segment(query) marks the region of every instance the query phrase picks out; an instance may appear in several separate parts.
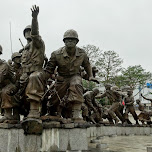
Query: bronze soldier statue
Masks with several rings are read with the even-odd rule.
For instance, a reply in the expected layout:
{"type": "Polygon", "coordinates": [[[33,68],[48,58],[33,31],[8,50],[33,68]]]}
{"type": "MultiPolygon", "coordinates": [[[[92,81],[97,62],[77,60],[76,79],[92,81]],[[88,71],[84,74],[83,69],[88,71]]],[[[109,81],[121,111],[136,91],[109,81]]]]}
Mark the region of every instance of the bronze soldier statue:
{"type": "MultiPolygon", "coordinates": [[[[17,89],[18,89],[15,84],[16,80],[16,79],[11,67],[8,64],[8,63],[3,60],[0,60],[0,92],[1,108],[4,109],[4,116],[0,119],[0,123],[4,123],[2,122],[9,123],[18,123],[18,122],[20,119],[18,111],[19,103],[15,102],[17,101],[14,95],[15,94],[17,89]]],[[[0,54],[2,54],[2,47],[0,47],[0,54]]]]}
{"type": "Polygon", "coordinates": [[[89,80],[95,81],[97,79],[93,78],[92,71],[92,69],[88,58],[87,55],[84,50],[76,46],[79,41],[78,35],[76,31],[71,29],[72,30],[67,30],[64,34],[63,39],[65,46],[52,53],[50,58],[46,67],[46,71],[48,75],[52,75],[53,74],[56,67],[58,67],[57,69],[58,77],[57,75],[56,89],[57,93],[51,98],[51,103],[50,107],[52,112],[51,115],[54,115],[54,109],[57,109],[58,105],[59,105],[61,100],[64,96],[65,95],[67,95],[67,104],[66,104],[71,110],[71,114],[69,114],[69,118],[70,117],[72,116],[73,120],[82,120],[81,111],[81,106],[84,101],[83,96],[82,77],[81,79],[80,72],[80,66],[84,67],[85,70],[89,76],[89,80]]]}
{"type": "Polygon", "coordinates": [[[106,91],[106,92],[96,97],[99,98],[107,97],[111,104],[112,104],[108,110],[109,115],[110,115],[115,122],[116,125],[119,121],[119,119],[122,121],[123,124],[124,120],[120,112],[119,111],[119,107],[121,100],[121,95],[118,91],[117,92],[118,86],[116,90],[113,86],[113,90],[112,87],[112,85],[108,84],[105,85],[106,91]],[[117,115],[119,118],[118,120],[117,115]]]}
{"type": "Polygon", "coordinates": [[[140,124],[138,122],[138,117],[135,111],[134,106],[134,102],[133,91],[132,90],[128,90],[127,93],[127,97],[124,98],[125,105],[126,105],[124,117],[125,117],[125,124],[127,124],[129,119],[128,117],[129,111],[131,113],[133,117],[136,122],[136,124],[140,124]]]}
{"type": "Polygon", "coordinates": [[[22,74],[21,60],[21,55],[22,57],[21,53],[15,52],[11,55],[13,56],[11,57],[13,62],[12,67],[14,69],[12,69],[16,76],[16,78],[19,82],[20,78],[20,77],[22,74]]]}
{"type": "Polygon", "coordinates": [[[83,95],[84,99],[84,103],[82,109],[82,113],[85,121],[86,120],[90,121],[94,123],[100,123],[98,122],[102,121],[102,114],[100,106],[99,106],[95,100],[95,96],[99,93],[99,90],[96,88],[95,87],[92,91],[88,91],[83,95]]]}
{"type": "Polygon", "coordinates": [[[37,7],[36,5],[31,9],[32,13],[32,24],[27,26],[24,30],[23,32],[24,36],[27,41],[27,45],[19,52],[22,52],[21,64],[23,72],[23,73],[20,79],[20,85],[21,91],[20,89],[20,94],[25,95],[27,102],[31,103],[30,104],[30,109],[29,113],[27,117],[30,118],[39,118],[40,116],[40,111],[39,113],[41,99],[44,93],[44,84],[43,71],[42,69],[44,61],[45,55],[45,46],[43,41],[40,35],[39,34],[38,23],[38,19],[37,19],[39,12],[39,7],[37,7]]]}
{"type": "Polygon", "coordinates": [[[137,105],[138,103],[138,109],[142,112],[138,115],[138,119],[142,122],[142,125],[145,125],[145,121],[147,124],[152,124],[150,116],[152,115],[152,114],[151,110],[150,112],[145,110],[145,107],[144,106],[138,98],[136,101],[137,105]]]}

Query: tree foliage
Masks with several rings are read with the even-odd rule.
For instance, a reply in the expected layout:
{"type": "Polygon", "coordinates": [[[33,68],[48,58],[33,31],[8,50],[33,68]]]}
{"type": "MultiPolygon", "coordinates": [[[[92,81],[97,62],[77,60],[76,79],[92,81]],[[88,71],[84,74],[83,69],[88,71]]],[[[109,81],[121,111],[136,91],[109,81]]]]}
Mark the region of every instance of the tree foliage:
{"type": "Polygon", "coordinates": [[[95,65],[98,67],[99,71],[99,77],[101,77],[104,83],[110,83],[111,79],[116,76],[118,75],[118,74],[122,69],[122,65],[123,61],[115,51],[106,51],[102,53],[102,57],[101,55],[98,60],[97,60],[95,65]]]}
{"type": "Polygon", "coordinates": [[[87,46],[83,46],[83,48],[86,52],[92,65],[94,66],[99,57],[102,55],[102,50],[98,49],[100,48],[93,45],[85,45],[87,46]]]}
{"type": "Polygon", "coordinates": [[[84,89],[91,90],[94,88],[95,88],[96,85],[95,82],[90,81],[86,80],[83,80],[82,82],[84,89]]]}
{"type": "MultiPolygon", "coordinates": [[[[122,68],[122,65],[123,61],[115,51],[104,51],[104,52],[99,49],[100,48],[93,45],[86,45],[88,46],[83,46],[88,56],[90,61],[93,66],[95,65],[97,68],[99,72],[98,71],[98,75],[100,78],[101,82],[106,83],[111,83],[116,85],[120,87],[125,85],[129,86],[134,89],[137,87],[142,86],[144,86],[149,79],[151,82],[151,74],[150,72],[146,72],[145,69],[143,69],[141,65],[130,66],[127,68],[122,68]]],[[[87,86],[91,89],[92,89],[93,85],[91,86],[88,85],[91,85],[87,82],[85,82],[85,86],[87,86]]]]}
{"type": "Polygon", "coordinates": [[[142,86],[144,86],[148,80],[151,80],[151,74],[150,72],[146,72],[145,69],[142,68],[141,65],[137,65],[133,66],[129,66],[127,69],[123,69],[122,71],[122,74],[119,76],[114,78],[115,84],[119,86],[122,86],[127,85],[134,89],[137,87],[142,86]]]}

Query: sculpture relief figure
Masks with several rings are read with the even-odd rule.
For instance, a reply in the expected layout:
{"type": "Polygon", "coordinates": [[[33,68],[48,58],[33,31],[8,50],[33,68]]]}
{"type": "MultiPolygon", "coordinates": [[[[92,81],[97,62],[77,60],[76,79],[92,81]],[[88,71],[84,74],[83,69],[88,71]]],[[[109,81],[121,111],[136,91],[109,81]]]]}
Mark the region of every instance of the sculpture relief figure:
{"type": "Polygon", "coordinates": [[[125,115],[124,113],[125,120],[125,124],[127,124],[129,119],[128,117],[129,111],[131,113],[133,117],[136,122],[136,124],[140,124],[138,122],[138,117],[135,111],[134,105],[134,101],[133,92],[132,90],[128,90],[127,93],[127,97],[124,98],[125,106],[126,106],[125,109],[125,115]]]}
{"type": "MultiPolygon", "coordinates": [[[[15,84],[16,80],[16,79],[11,67],[8,64],[8,63],[3,60],[0,60],[0,92],[1,108],[4,109],[4,116],[0,119],[0,123],[4,123],[2,122],[9,123],[18,123],[18,122],[20,119],[18,111],[19,104],[16,99],[15,96],[16,90],[18,89],[15,84]]],[[[0,54],[2,54],[2,47],[0,47],[0,54]]]]}
{"type": "Polygon", "coordinates": [[[146,111],[144,106],[138,98],[136,101],[136,103],[137,103],[139,107],[138,108],[141,112],[138,116],[138,118],[142,123],[144,126],[146,121],[147,124],[152,124],[150,116],[152,115],[152,112],[150,111],[151,112],[147,111],[146,111]]]}
{"type": "Polygon", "coordinates": [[[44,93],[44,84],[43,72],[42,68],[44,63],[45,53],[45,46],[43,41],[40,35],[39,34],[38,23],[38,19],[37,19],[39,12],[39,7],[36,6],[36,5],[31,9],[32,13],[32,24],[26,27],[23,32],[24,36],[27,41],[27,45],[21,50],[22,54],[21,62],[23,73],[20,79],[20,85],[21,91],[20,89],[20,94],[25,95],[26,99],[26,101],[30,103],[30,109],[29,113],[27,117],[30,118],[39,118],[40,116],[40,111],[39,111],[41,103],[41,99],[44,93]]]}
{"type": "Polygon", "coordinates": [[[21,60],[21,55],[22,57],[21,53],[15,52],[11,55],[13,56],[11,57],[13,62],[12,66],[11,66],[13,71],[15,74],[17,80],[19,81],[22,74],[21,60]]]}
{"type": "Polygon", "coordinates": [[[115,122],[116,125],[119,121],[119,119],[122,121],[123,124],[124,120],[120,112],[119,111],[119,107],[122,97],[121,99],[121,94],[117,91],[118,87],[115,87],[117,88],[111,86],[110,84],[106,84],[105,87],[106,89],[105,93],[102,94],[96,97],[97,98],[102,98],[107,97],[111,104],[112,104],[108,110],[109,115],[110,115],[115,122]],[[117,115],[119,118],[118,120],[117,115]]]}
{"type": "Polygon", "coordinates": [[[92,73],[92,69],[88,58],[87,55],[84,50],[76,46],[79,41],[78,35],[76,31],[74,30],[67,30],[64,34],[63,40],[65,44],[65,46],[52,53],[50,58],[46,67],[46,71],[49,75],[53,74],[56,67],[58,67],[57,70],[58,75],[57,77],[56,88],[57,94],[53,95],[52,97],[50,103],[51,101],[50,109],[51,107],[50,113],[51,111],[50,115],[55,115],[54,110],[54,109],[58,109],[57,108],[60,103],[60,99],[61,99],[66,95],[67,97],[66,106],[70,108],[71,110],[71,114],[69,114],[69,117],[72,117],[73,120],[82,120],[81,111],[81,106],[84,101],[83,96],[82,77],[81,79],[80,72],[80,66],[84,67],[84,68],[87,73],[89,77],[89,80],[96,80],[93,77],[92,73]]]}
{"type": "Polygon", "coordinates": [[[92,91],[88,91],[83,95],[84,97],[84,103],[82,109],[83,112],[82,112],[84,119],[84,120],[88,120],[93,122],[94,123],[98,123],[102,121],[102,113],[101,108],[97,102],[95,101],[95,97],[99,92],[100,91],[96,88],[95,87],[92,91]]]}

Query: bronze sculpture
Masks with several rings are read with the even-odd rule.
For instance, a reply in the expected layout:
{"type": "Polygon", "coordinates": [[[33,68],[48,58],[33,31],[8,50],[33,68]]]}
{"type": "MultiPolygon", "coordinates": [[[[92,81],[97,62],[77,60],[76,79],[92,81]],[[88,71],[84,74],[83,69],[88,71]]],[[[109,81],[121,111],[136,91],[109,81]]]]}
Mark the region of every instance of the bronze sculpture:
{"type": "Polygon", "coordinates": [[[82,108],[82,112],[84,120],[85,120],[95,123],[93,124],[98,123],[102,122],[102,107],[100,107],[100,105],[95,101],[95,97],[99,92],[100,91],[96,88],[95,87],[92,91],[88,91],[83,95],[84,99],[84,102],[82,108]]]}
{"type": "MultiPolygon", "coordinates": [[[[18,88],[17,88],[15,84],[16,82],[16,78],[13,72],[11,67],[8,64],[8,63],[3,60],[0,60],[0,86],[1,104],[1,108],[4,109],[4,116],[0,119],[0,123],[4,123],[2,122],[9,123],[18,123],[18,122],[20,119],[18,110],[19,104],[16,99],[15,96],[15,94],[18,88]]],[[[2,47],[0,47],[0,54],[2,54],[2,47]]]]}
{"type": "Polygon", "coordinates": [[[112,87],[112,85],[110,84],[106,84],[105,86],[106,90],[105,93],[104,93],[96,97],[99,98],[107,97],[112,105],[110,107],[108,110],[109,115],[110,115],[115,122],[116,125],[119,121],[119,119],[122,121],[123,124],[124,120],[120,112],[119,113],[119,108],[120,104],[122,97],[121,99],[121,94],[117,91],[118,87],[112,87]],[[118,120],[117,115],[119,118],[118,120]]]}
{"type": "Polygon", "coordinates": [[[38,23],[38,19],[37,19],[39,12],[39,7],[37,7],[36,5],[31,9],[32,13],[32,24],[26,27],[23,32],[24,36],[27,41],[27,45],[23,48],[22,53],[21,63],[23,72],[22,76],[20,78],[20,83],[22,90],[21,89],[21,94],[25,94],[27,102],[31,103],[30,104],[30,109],[29,113],[27,117],[30,118],[38,118],[40,117],[40,113],[39,111],[41,99],[44,93],[44,86],[45,86],[44,82],[43,73],[43,69],[42,69],[44,61],[45,55],[45,46],[43,41],[40,35],[39,34],[38,23]]]}
{"type": "Polygon", "coordinates": [[[125,106],[126,104],[125,111],[125,115],[124,113],[125,120],[125,124],[127,124],[129,119],[128,117],[129,111],[131,113],[133,117],[136,122],[136,124],[140,124],[138,122],[138,117],[135,111],[134,106],[134,102],[133,91],[132,90],[128,90],[127,93],[127,97],[124,98],[125,106]]]}
{"type": "Polygon", "coordinates": [[[145,126],[145,122],[148,124],[152,124],[150,116],[152,115],[152,114],[151,110],[150,112],[145,110],[145,106],[143,105],[139,99],[137,99],[136,102],[138,104],[138,108],[141,112],[138,116],[139,121],[141,121],[143,126],[144,124],[145,126]]]}
{"type": "Polygon", "coordinates": [[[70,117],[74,120],[82,120],[81,113],[81,106],[84,101],[83,96],[82,77],[81,79],[80,72],[80,66],[84,67],[85,70],[89,76],[89,80],[96,80],[93,78],[91,66],[88,58],[84,50],[76,46],[79,41],[78,35],[76,31],[74,30],[67,30],[64,34],[63,40],[65,44],[65,46],[56,51],[52,53],[45,70],[48,74],[52,75],[53,74],[56,67],[58,66],[57,70],[58,76],[57,74],[56,90],[58,94],[55,94],[51,99],[51,107],[50,105],[51,110],[49,111],[51,111],[50,115],[55,115],[54,110],[55,108],[57,111],[57,108],[60,104],[62,98],[67,94],[67,99],[66,104],[69,108],[71,112],[72,113],[68,116],[70,117]]]}

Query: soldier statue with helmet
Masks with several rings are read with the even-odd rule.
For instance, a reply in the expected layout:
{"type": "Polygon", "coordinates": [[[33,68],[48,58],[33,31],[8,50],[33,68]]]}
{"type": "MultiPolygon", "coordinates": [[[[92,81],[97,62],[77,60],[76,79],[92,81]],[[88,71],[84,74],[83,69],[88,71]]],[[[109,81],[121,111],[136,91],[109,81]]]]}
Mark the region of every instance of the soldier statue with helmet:
{"type": "Polygon", "coordinates": [[[82,108],[82,112],[83,116],[85,119],[94,123],[98,123],[102,122],[102,107],[100,107],[100,105],[96,102],[95,97],[99,92],[99,89],[95,88],[91,91],[87,91],[83,96],[84,98],[84,102],[82,108]]]}
{"type": "Polygon", "coordinates": [[[133,117],[136,122],[136,124],[140,124],[138,122],[138,117],[135,111],[134,104],[133,90],[132,89],[128,89],[127,91],[127,95],[124,99],[125,104],[126,108],[125,106],[125,111],[124,118],[125,116],[125,121],[124,125],[129,124],[127,123],[131,124],[131,121],[130,123],[128,114],[131,113],[133,117]]]}
{"type": "Polygon", "coordinates": [[[65,95],[67,95],[66,102],[67,107],[71,110],[70,111],[69,117],[72,117],[73,121],[82,120],[81,112],[81,108],[83,101],[84,103],[83,94],[82,79],[80,75],[80,66],[84,67],[84,68],[88,75],[90,81],[95,81],[95,78],[93,78],[91,65],[90,64],[89,59],[85,51],[82,49],[76,46],[79,41],[78,35],[76,31],[72,29],[65,31],[63,38],[63,41],[65,45],[65,46],[52,53],[45,70],[47,74],[45,75],[51,76],[54,72],[55,68],[58,67],[57,70],[57,78],[56,76],[57,81],[55,87],[56,85],[56,92],[58,92],[54,94],[50,100],[49,108],[50,114],[51,115],[58,115],[57,107],[60,106],[60,102],[65,95]]]}
{"type": "MultiPolygon", "coordinates": [[[[0,123],[18,123],[18,122],[20,119],[18,111],[19,104],[16,99],[15,96],[17,89],[18,89],[15,84],[16,82],[16,78],[13,72],[11,67],[8,64],[8,63],[3,60],[0,60],[0,92],[1,108],[4,109],[4,116],[0,119],[0,123]]],[[[0,54],[2,54],[2,48],[0,45],[0,54]]]]}
{"type": "Polygon", "coordinates": [[[118,120],[120,119],[122,122],[123,124],[124,120],[123,117],[119,111],[119,107],[122,97],[121,98],[121,93],[119,92],[118,91],[119,88],[117,86],[113,86],[113,88],[111,84],[106,84],[105,86],[106,90],[105,93],[102,94],[97,96],[96,98],[100,98],[107,97],[111,104],[110,109],[109,107],[108,112],[111,117],[115,122],[116,124],[120,121],[118,120]],[[118,119],[117,116],[118,116],[120,118],[118,119]]]}
{"type": "Polygon", "coordinates": [[[37,19],[39,12],[39,7],[36,6],[36,5],[31,9],[32,13],[32,24],[27,26],[24,30],[23,32],[24,36],[27,41],[27,45],[22,49],[21,48],[20,53],[22,53],[21,61],[22,71],[23,72],[20,78],[20,95],[26,97],[26,101],[30,104],[30,108],[29,113],[27,117],[30,118],[39,118],[40,116],[40,111],[39,111],[41,103],[41,99],[44,93],[44,82],[42,77],[43,73],[42,67],[44,63],[45,53],[45,46],[43,41],[40,35],[39,36],[38,19],[37,19]]]}
{"type": "Polygon", "coordinates": [[[21,53],[17,52],[15,52],[13,53],[11,58],[13,63],[12,64],[12,69],[15,74],[17,80],[19,81],[20,79],[20,77],[22,74],[21,60],[21,55],[22,57],[21,53]]]}

